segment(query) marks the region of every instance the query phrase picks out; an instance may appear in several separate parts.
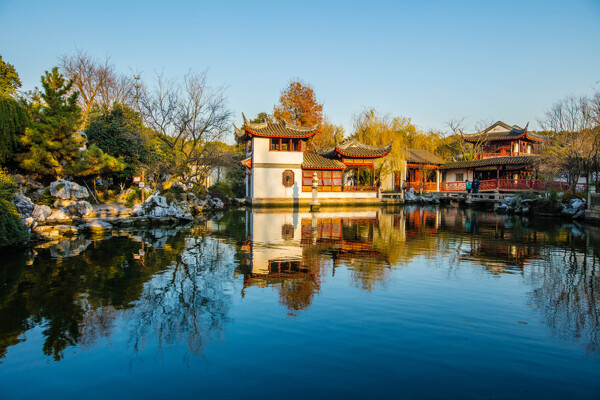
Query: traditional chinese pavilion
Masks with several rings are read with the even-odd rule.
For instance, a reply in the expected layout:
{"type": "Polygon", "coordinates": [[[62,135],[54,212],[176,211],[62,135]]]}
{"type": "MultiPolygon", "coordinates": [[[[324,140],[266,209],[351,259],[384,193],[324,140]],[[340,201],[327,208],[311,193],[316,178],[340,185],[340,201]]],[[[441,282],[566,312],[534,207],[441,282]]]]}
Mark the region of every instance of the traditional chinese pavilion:
{"type": "Polygon", "coordinates": [[[442,176],[441,191],[448,191],[464,190],[465,180],[471,180],[478,178],[481,182],[480,190],[504,189],[508,190],[523,189],[534,189],[535,165],[538,159],[539,147],[544,142],[545,138],[528,131],[528,125],[523,128],[516,125],[511,126],[499,121],[482,131],[472,134],[465,135],[464,140],[482,149],[476,156],[474,160],[452,162],[444,164],[439,167],[442,176]]]}
{"type": "Polygon", "coordinates": [[[244,116],[244,126],[240,129],[234,126],[237,142],[245,143],[246,157],[242,163],[246,169],[246,197],[252,205],[287,203],[309,203],[312,196],[312,180],[315,172],[318,178],[319,202],[332,204],[348,202],[372,202],[377,200],[377,190],[373,178],[373,161],[387,155],[391,149],[391,143],[386,146],[370,146],[354,140],[345,141],[329,148],[318,148],[307,143],[317,132],[318,126],[302,127],[285,123],[249,123],[244,116]]]}

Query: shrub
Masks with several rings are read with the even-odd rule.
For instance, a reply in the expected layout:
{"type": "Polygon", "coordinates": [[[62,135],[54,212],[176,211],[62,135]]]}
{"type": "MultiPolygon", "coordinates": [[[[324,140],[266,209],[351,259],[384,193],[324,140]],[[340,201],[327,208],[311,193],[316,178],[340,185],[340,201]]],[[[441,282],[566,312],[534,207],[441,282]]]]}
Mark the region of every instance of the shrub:
{"type": "Polygon", "coordinates": [[[170,191],[168,191],[164,193],[164,196],[168,204],[169,204],[176,201],[177,199],[177,198],[176,194],[170,191]]]}
{"type": "Polygon", "coordinates": [[[12,198],[17,187],[17,185],[11,177],[6,171],[0,169],[0,199],[4,199],[8,200],[8,199],[12,198]]]}
{"type": "Polygon", "coordinates": [[[46,187],[42,192],[42,197],[40,203],[44,205],[52,207],[54,203],[55,200],[53,196],[51,195],[49,187],[46,187]]]}
{"type": "Polygon", "coordinates": [[[229,201],[230,200],[234,198],[235,196],[230,186],[223,182],[219,182],[209,187],[208,191],[212,198],[213,197],[218,197],[212,195],[213,190],[214,191],[219,191],[222,195],[227,196],[229,201]]]}
{"type": "Polygon", "coordinates": [[[556,202],[557,200],[558,202],[558,192],[556,190],[552,189],[551,189],[549,193],[549,199],[556,202]]]}
{"type": "Polygon", "coordinates": [[[142,193],[140,188],[132,188],[130,192],[127,194],[126,199],[126,205],[127,207],[131,207],[135,204],[139,202],[141,202],[141,193],[142,193]]]}
{"type": "Polygon", "coordinates": [[[7,200],[13,196],[17,186],[10,176],[4,171],[0,169],[0,247],[15,245],[20,243],[27,238],[27,234],[21,220],[16,208],[13,203],[7,200]]]}

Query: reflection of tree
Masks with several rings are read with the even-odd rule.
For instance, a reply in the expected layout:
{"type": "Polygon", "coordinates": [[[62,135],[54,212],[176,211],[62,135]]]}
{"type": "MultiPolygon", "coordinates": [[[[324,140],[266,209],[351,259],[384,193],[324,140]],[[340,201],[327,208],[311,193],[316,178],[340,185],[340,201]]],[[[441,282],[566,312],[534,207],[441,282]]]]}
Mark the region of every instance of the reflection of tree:
{"type": "Polygon", "coordinates": [[[132,343],[135,352],[141,351],[144,344],[150,336],[155,336],[159,350],[165,345],[172,345],[184,340],[191,354],[201,354],[204,343],[216,335],[220,335],[226,322],[233,292],[232,284],[234,267],[232,249],[218,239],[205,236],[186,239],[186,248],[181,252],[181,257],[166,270],[146,284],[129,318],[133,321],[132,343]]]}
{"type": "Polygon", "coordinates": [[[546,324],[555,330],[559,335],[569,338],[580,338],[587,346],[589,352],[600,352],[600,270],[599,265],[600,257],[595,249],[595,254],[579,251],[574,248],[566,248],[559,251],[550,251],[548,255],[550,263],[540,266],[531,272],[531,283],[538,287],[531,293],[532,301],[545,318],[546,324]]]}
{"type": "Polygon", "coordinates": [[[309,280],[298,280],[290,279],[282,282],[279,293],[280,295],[280,303],[285,306],[292,312],[305,309],[311,304],[316,291],[318,288],[315,283],[309,280]]]}
{"type": "MultiPolygon", "coordinates": [[[[54,244],[45,244],[37,248],[38,255],[31,262],[26,260],[11,260],[1,269],[0,282],[2,289],[0,296],[0,357],[5,355],[7,347],[18,343],[24,332],[36,326],[41,326],[44,337],[43,352],[55,360],[61,360],[67,347],[83,343],[89,345],[98,337],[106,337],[112,328],[116,310],[131,307],[131,303],[139,297],[145,282],[172,260],[178,252],[168,245],[164,248],[146,247],[144,260],[136,260],[133,255],[138,253],[142,246],[142,239],[133,240],[126,235],[93,242],[77,239],[68,244],[61,241],[54,244]]],[[[174,235],[170,240],[174,243],[183,240],[174,235]]]]}

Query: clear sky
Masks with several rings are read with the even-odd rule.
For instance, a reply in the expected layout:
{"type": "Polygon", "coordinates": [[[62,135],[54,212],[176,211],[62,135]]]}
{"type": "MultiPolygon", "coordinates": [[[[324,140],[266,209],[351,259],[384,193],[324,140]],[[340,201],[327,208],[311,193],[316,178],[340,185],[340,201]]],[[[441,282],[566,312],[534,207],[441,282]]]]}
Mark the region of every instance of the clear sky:
{"type": "Polygon", "coordinates": [[[331,121],[350,129],[353,115],[365,107],[373,107],[383,114],[409,117],[422,129],[444,129],[445,121],[465,116],[469,129],[481,120],[502,120],[510,124],[537,126],[536,121],[552,103],[570,94],[587,95],[600,85],[600,1],[506,1],[225,1],[82,1],[38,1],[0,0],[0,54],[18,69],[25,91],[39,85],[40,76],[57,63],[57,57],[79,48],[101,58],[108,56],[119,72],[141,71],[144,80],[151,81],[159,70],[172,77],[181,77],[187,70],[209,70],[209,84],[216,86],[225,85],[236,123],[241,120],[241,111],[251,118],[261,111],[271,112],[282,90],[291,79],[299,78],[311,84],[331,121]]]}

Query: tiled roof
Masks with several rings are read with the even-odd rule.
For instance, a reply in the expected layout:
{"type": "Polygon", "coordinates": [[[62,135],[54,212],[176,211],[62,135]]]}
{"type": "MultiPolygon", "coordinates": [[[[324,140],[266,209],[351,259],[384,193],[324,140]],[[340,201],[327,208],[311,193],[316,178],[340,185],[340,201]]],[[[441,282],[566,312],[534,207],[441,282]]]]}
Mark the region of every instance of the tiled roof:
{"type": "Polygon", "coordinates": [[[487,141],[512,140],[525,137],[531,140],[538,141],[542,141],[546,139],[544,137],[533,133],[527,130],[528,125],[524,128],[519,127],[518,125],[511,126],[501,121],[499,121],[482,131],[472,134],[464,134],[464,140],[468,142],[487,141]],[[491,132],[495,127],[501,127],[505,130],[491,132]]]}
{"type": "Polygon", "coordinates": [[[354,139],[348,140],[341,143],[336,143],[336,146],[327,148],[320,149],[315,147],[315,151],[324,156],[332,156],[336,154],[349,157],[354,157],[375,158],[384,156],[390,152],[392,145],[391,141],[388,145],[382,146],[373,146],[362,143],[354,139]]]}
{"type": "Polygon", "coordinates": [[[347,167],[341,162],[337,160],[326,158],[318,154],[311,152],[304,152],[303,157],[302,168],[309,169],[338,169],[342,170],[347,167]]]}
{"type": "Polygon", "coordinates": [[[293,125],[286,123],[273,123],[269,122],[257,123],[249,123],[244,116],[244,124],[240,130],[234,124],[234,132],[238,141],[244,140],[250,136],[269,137],[302,138],[309,138],[316,133],[318,126],[316,125],[308,127],[304,127],[293,125]]]}
{"type": "Polygon", "coordinates": [[[422,164],[437,164],[437,165],[446,163],[444,159],[426,150],[421,149],[417,149],[405,148],[404,151],[405,159],[407,163],[422,164]]]}
{"type": "Polygon", "coordinates": [[[536,155],[530,155],[528,156],[516,156],[494,157],[477,160],[452,162],[444,164],[439,167],[440,170],[466,168],[489,166],[514,165],[532,164],[540,157],[536,155]]]}

